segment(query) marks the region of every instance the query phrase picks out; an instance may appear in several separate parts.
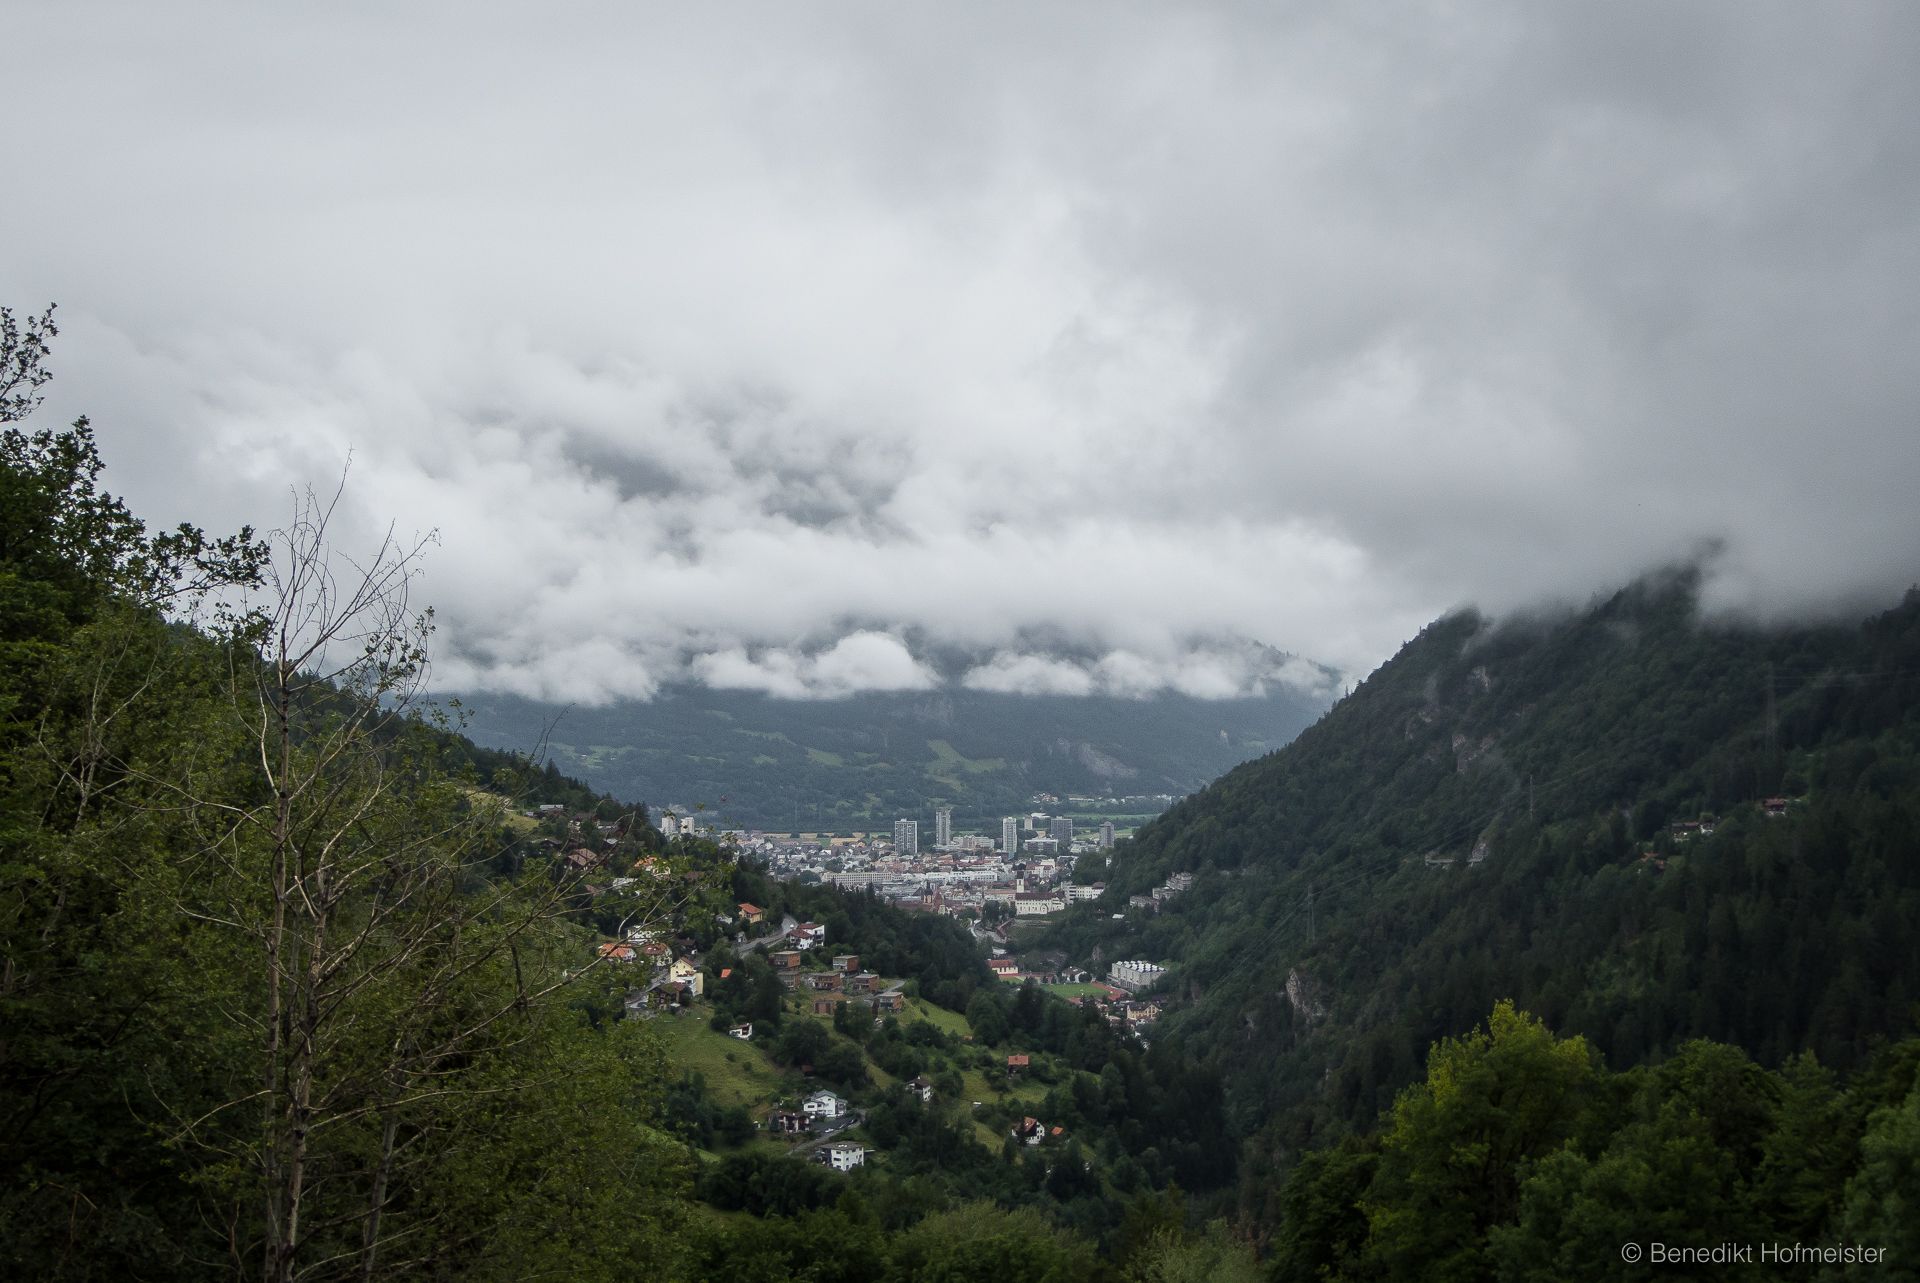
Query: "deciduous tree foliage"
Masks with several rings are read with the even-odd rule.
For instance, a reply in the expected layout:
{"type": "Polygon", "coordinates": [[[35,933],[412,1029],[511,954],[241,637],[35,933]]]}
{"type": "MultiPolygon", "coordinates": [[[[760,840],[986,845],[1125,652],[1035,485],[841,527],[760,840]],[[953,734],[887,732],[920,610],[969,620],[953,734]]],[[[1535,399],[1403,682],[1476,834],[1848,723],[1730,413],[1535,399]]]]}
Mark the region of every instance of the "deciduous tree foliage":
{"type": "MultiPolygon", "coordinates": [[[[580,1010],[602,1005],[589,932],[574,920],[574,897],[542,871],[506,878],[489,868],[501,836],[498,808],[475,802],[450,737],[410,715],[405,701],[425,671],[424,633],[405,603],[409,561],[383,553],[337,577],[322,509],[308,504],[275,543],[182,530],[154,536],[98,483],[102,462],[84,422],[59,433],[6,427],[0,447],[0,1271],[17,1278],[151,1278],[618,1277],[664,1259],[669,1208],[684,1184],[684,1153],[653,1129],[663,1068],[638,1029],[591,1029],[580,1010]]],[[[50,316],[22,331],[7,316],[0,373],[7,418],[28,410],[42,378],[50,316]]]]}
{"type": "Polygon", "coordinates": [[[1425,1080],[1405,1090],[1372,1135],[1308,1153],[1294,1168],[1279,1202],[1285,1217],[1273,1239],[1272,1277],[1280,1280],[1413,1279],[1583,1280],[1648,1278],[1660,1273],[1649,1261],[1623,1259],[1622,1244],[1848,1243],[1886,1249],[1884,1277],[1903,1277],[1902,1251],[1918,1248],[1911,1225],[1916,1102],[1920,1102],[1914,1067],[1920,1040],[1888,1046],[1845,1092],[1808,1056],[1770,1073],[1733,1046],[1696,1040],[1656,1067],[1609,1073],[1580,1038],[1557,1038],[1539,1021],[1502,1002],[1481,1029],[1433,1047],[1425,1080]]]}

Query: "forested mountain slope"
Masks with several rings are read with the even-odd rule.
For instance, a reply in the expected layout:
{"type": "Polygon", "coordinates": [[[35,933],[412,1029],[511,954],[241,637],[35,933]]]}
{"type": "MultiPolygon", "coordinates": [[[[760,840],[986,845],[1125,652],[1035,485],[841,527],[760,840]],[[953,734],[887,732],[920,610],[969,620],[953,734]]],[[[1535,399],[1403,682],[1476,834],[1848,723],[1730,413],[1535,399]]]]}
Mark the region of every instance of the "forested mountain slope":
{"type": "Polygon", "coordinates": [[[1162,1036],[1208,1055],[1227,1071],[1233,1115],[1254,1144],[1253,1176],[1323,1129],[1370,1120],[1417,1072],[1430,1042],[1467,1031],[1502,997],[1589,1041],[1616,1067],[1662,1058],[1689,1037],[1736,1042],[1770,1065],[1801,1049],[1842,1070],[1861,1064],[1875,1039],[1911,1030],[1920,989],[1920,861],[1920,593],[1864,625],[1757,629],[1699,619],[1691,573],[1653,578],[1567,617],[1491,624],[1470,612],[1437,621],[1286,749],[1237,769],[1168,812],[1116,855],[1105,900],[1058,933],[1079,956],[1142,956],[1174,963],[1181,1003],[1162,1023],[1162,1036]],[[1109,915],[1177,870],[1195,873],[1194,887],[1154,914],[1109,915]],[[1763,800],[1793,799],[1771,816],[1763,800]]]}
{"type": "Polygon", "coordinates": [[[1121,814],[1153,814],[1163,805],[1153,795],[1186,793],[1244,760],[1286,743],[1325,707],[1326,694],[1276,683],[1265,694],[1210,701],[1166,692],[1151,697],[1022,695],[949,688],[922,692],[871,692],[834,699],[804,700],[683,685],[666,688],[649,701],[566,708],[486,692],[461,695],[470,734],[479,741],[522,751],[544,748],[568,772],[610,792],[662,805],[704,806],[718,825],[788,830],[859,830],[888,826],[898,817],[922,816],[936,803],[954,806],[960,828],[995,828],[1000,816],[1027,811],[1037,792],[1149,799],[1114,809],[1121,814]]]}

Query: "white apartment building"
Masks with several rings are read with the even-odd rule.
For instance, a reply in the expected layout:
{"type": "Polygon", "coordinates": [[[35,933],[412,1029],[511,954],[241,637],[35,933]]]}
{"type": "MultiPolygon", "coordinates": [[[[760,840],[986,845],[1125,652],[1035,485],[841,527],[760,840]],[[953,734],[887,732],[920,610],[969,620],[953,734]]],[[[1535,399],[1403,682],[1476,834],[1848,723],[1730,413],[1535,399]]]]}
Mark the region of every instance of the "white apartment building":
{"type": "Polygon", "coordinates": [[[843,1141],[834,1143],[826,1148],[825,1152],[828,1164],[834,1170],[844,1172],[863,1165],[867,1149],[855,1143],[843,1141]]]}
{"type": "Polygon", "coordinates": [[[952,836],[952,816],[953,812],[951,807],[939,807],[934,810],[934,844],[937,849],[945,849],[950,845],[952,836]]]}
{"type": "Polygon", "coordinates": [[[1019,852],[1020,846],[1020,821],[1018,817],[1006,817],[1002,819],[1001,840],[1001,850],[1010,856],[1019,852]]]}
{"type": "Polygon", "coordinates": [[[913,820],[901,819],[896,821],[894,828],[894,843],[896,854],[900,856],[913,856],[918,854],[918,823],[913,820]]]}
{"type": "Polygon", "coordinates": [[[1113,963],[1109,973],[1109,981],[1115,986],[1133,992],[1150,987],[1166,974],[1167,968],[1146,960],[1127,960],[1113,963]]]}

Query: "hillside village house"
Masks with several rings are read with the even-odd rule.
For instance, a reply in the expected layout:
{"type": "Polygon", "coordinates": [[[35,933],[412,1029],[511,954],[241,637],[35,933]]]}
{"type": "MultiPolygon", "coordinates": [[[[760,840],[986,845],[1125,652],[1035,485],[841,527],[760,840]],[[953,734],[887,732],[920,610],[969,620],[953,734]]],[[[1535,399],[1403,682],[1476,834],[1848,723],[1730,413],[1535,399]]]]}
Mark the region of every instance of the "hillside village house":
{"type": "Polygon", "coordinates": [[[934,1094],[934,1085],[924,1074],[915,1077],[907,1085],[909,1090],[924,1104],[930,1103],[934,1094]]]}
{"type": "Polygon", "coordinates": [[[752,1039],[753,1029],[751,1022],[730,1027],[727,1032],[728,1036],[745,1041],[752,1039]]]}
{"type": "Polygon", "coordinates": [[[801,955],[798,951],[790,950],[783,950],[771,954],[769,959],[776,970],[797,971],[801,966],[801,955]]]}
{"type": "Polygon", "coordinates": [[[992,958],[988,963],[989,969],[1000,979],[1018,979],[1018,964],[1013,958],[992,958]]]}
{"type": "Polygon", "coordinates": [[[789,934],[789,938],[801,949],[817,948],[825,943],[826,927],[811,923],[803,923],[795,927],[789,934]]]}
{"type": "Polygon", "coordinates": [[[758,924],[764,921],[764,911],[757,906],[743,901],[737,906],[743,921],[748,924],[758,924]]]}
{"type": "Polygon", "coordinates": [[[819,1160],[830,1166],[834,1170],[844,1172],[864,1165],[867,1150],[855,1142],[840,1141],[824,1147],[819,1152],[819,1160]]]}
{"type": "Polygon", "coordinates": [[[805,1098],[802,1105],[803,1111],[807,1116],[828,1119],[837,1119],[847,1112],[848,1102],[834,1093],[823,1089],[812,1093],[805,1098]]]}
{"type": "Polygon", "coordinates": [[[875,997],[873,1005],[876,1012],[886,1012],[899,1013],[905,1010],[905,997],[902,989],[896,987],[885,990],[875,997]]]}
{"type": "Polygon", "coordinates": [[[814,1015],[833,1015],[839,1000],[828,996],[816,996],[812,1002],[811,1008],[814,1015]]]}
{"type": "Polygon", "coordinates": [[[703,996],[704,978],[700,970],[688,959],[683,957],[674,961],[669,970],[669,979],[685,985],[692,998],[699,998],[703,996]]]}
{"type": "Polygon", "coordinates": [[[817,992],[836,992],[841,990],[844,978],[842,974],[834,972],[812,973],[805,976],[805,981],[810,988],[817,992]]]}
{"type": "Polygon", "coordinates": [[[832,968],[834,972],[851,973],[857,973],[859,969],[859,955],[850,954],[848,955],[835,955],[832,959],[832,968]]]}
{"type": "Polygon", "coordinates": [[[812,1126],[812,1116],[802,1111],[787,1110],[776,1108],[769,1113],[766,1125],[769,1132],[782,1135],[803,1134],[809,1132],[812,1126]]]}

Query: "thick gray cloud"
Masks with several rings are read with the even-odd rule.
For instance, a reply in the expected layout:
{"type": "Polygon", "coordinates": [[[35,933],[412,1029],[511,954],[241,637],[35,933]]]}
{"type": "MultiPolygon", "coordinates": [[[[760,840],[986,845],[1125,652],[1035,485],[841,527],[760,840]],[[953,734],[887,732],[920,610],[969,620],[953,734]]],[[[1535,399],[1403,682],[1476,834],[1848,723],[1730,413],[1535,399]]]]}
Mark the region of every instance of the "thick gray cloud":
{"type": "Polygon", "coordinates": [[[916,688],[941,679],[915,638],[981,657],[955,679],[988,690],[1224,693],[1310,677],[1243,638],[1363,671],[1443,608],[1583,597],[1657,564],[1709,552],[1714,603],[1754,615],[1854,609],[1891,598],[1920,566],[1920,362],[1920,12],[1905,4],[1533,5],[1459,6],[497,6],[44,5],[9,17],[10,89],[37,124],[0,142],[17,193],[0,206],[0,302],[63,305],[52,418],[94,415],[116,485],[155,520],[274,524],[290,484],[335,478],[351,451],[351,521],[441,531],[424,588],[443,621],[440,681],[580,700],[640,694],[681,677],[790,694],[916,688]]]}

